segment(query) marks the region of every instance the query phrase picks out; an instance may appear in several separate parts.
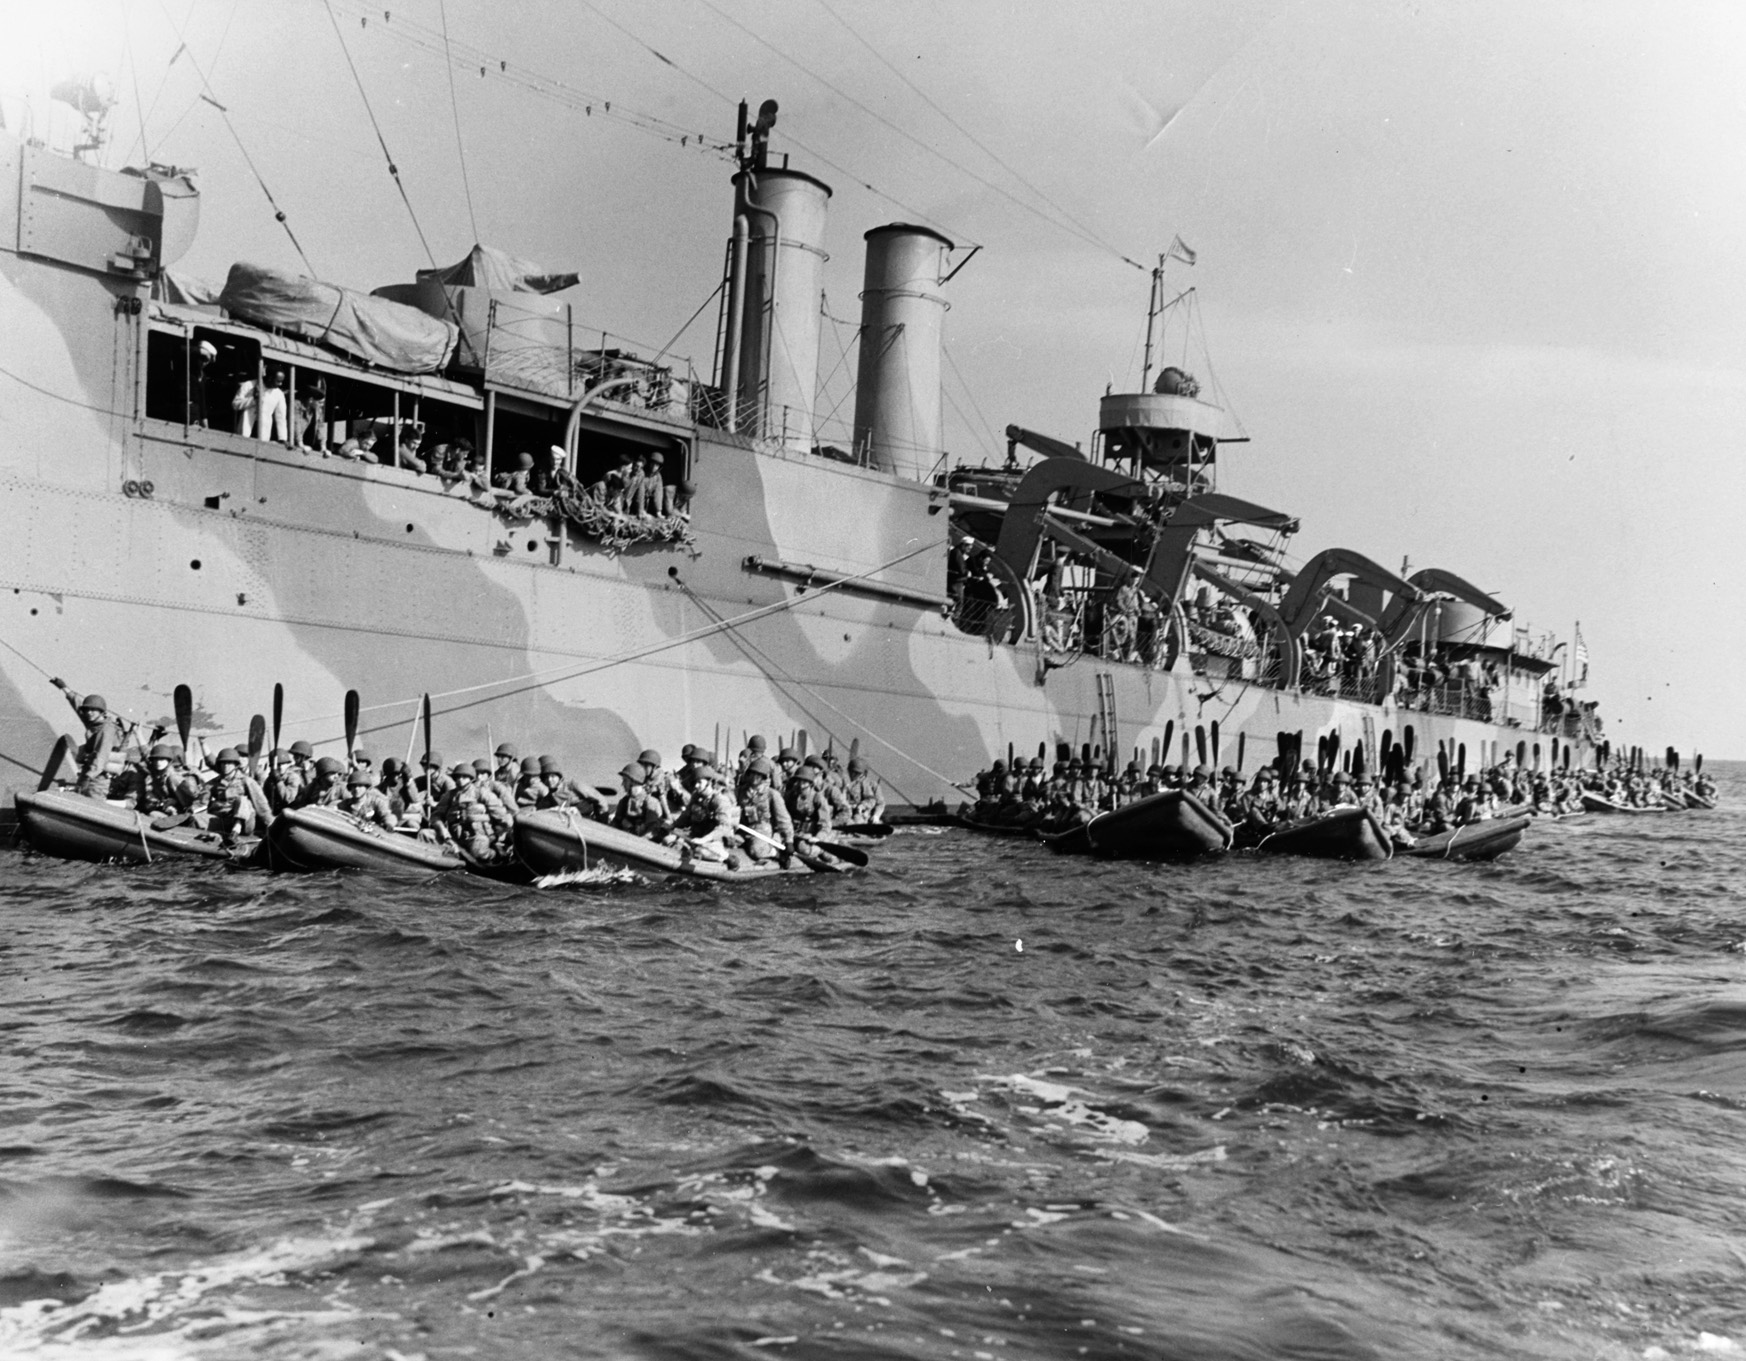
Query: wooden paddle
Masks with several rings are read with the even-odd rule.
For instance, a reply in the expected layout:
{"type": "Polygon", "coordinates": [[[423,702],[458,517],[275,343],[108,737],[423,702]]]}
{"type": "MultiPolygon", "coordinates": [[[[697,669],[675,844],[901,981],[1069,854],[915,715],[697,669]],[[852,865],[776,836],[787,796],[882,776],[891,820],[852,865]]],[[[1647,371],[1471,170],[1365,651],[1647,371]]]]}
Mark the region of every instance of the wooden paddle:
{"type": "Polygon", "coordinates": [[[432,713],[430,696],[428,692],[423,695],[422,706],[422,713],[424,748],[424,756],[428,759],[433,749],[432,734],[432,713]]]}
{"type": "Polygon", "coordinates": [[[259,763],[265,746],[266,730],[266,718],[257,714],[251,717],[248,740],[248,769],[251,777],[258,778],[260,773],[259,763]]]}
{"type": "MultiPolygon", "coordinates": [[[[815,872],[824,873],[842,873],[841,868],[819,857],[809,856],[798,850],[793,850],[791,854],[815,872]]],[[[742,826],[738,829],[785,853],[790,853],[788,849],[775,839],[750,827],[742,826]]]]}
{"type": "Polygon", "coordinates": [[[39,792],[45,791],[52,786],[64,762],[71,745],[71,739],[63,733],[54,743],[36,788],[39,792]]]}
{"type": "Polygon", "coordinates": [[[1440,742],[1436,760],[1440,783],[1448,781],[1449,776],[1449,762],[1447,754],[1440,742]]]}
{"type": "Polygon", "coordinates": [[[278,750],[281,746],[281,736],[284,701],[284,688],[282,684],[276,682],[274,686],[272,712],[272,733],[273,749],[278,750]]]}
{"type": "Polygon", "coordinates": [[[185,684],[178,684],[173,690],[173,704],[176,725],[185,763],[191,755],[189,747],[192,717],[192,697],[191,688],[185,684]]]}
{"type": "Polygon", "coordinates": [[[344,699],[345,750],[348,765],[351,763],[356,742],[360,709],[360,696],[356,689],[348,689],[344,699]]]}
{"type": "Polygon", "coordinates": [[[1203,765],[1207,763],[1208,750],[1207,743],[1207,735],[1205,727],[1197,724],[1194,730],[1195,746],[1198,764],[1203,765]]]}
{"type": "Polygon", "coordinates": [[[1236,769],[1240,776],[1242,772],[1245,758],[1246,740],[1246,733],[1239,731],[1236,764],[1236,769]]]}
{"type": "Polygon", "coordinates": [[[864,868],[870,863],[867,853],[857,848],[838,843],[819,840],[815,840],[814,844],[831,855],[857,867],[864,868]]]}
{"type": "Polygon", "coordinates": [[[1212,765],[1217,768],[1221,763],[1221,747],[1220,728],[1218,720],[1211,720],[1210,727],[1212,765]]]}

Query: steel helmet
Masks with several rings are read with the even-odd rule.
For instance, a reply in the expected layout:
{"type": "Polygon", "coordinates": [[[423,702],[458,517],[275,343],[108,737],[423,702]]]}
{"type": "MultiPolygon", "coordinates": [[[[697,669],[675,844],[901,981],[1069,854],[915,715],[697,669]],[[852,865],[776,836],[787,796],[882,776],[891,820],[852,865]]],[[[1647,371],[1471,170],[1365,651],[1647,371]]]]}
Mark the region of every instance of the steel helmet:
{"type": "Polygon", "coordinates": [[[521,760],[520,769],[525,774],[539,774],[541,767],[541,762],[538,756],[531,755],[521,760]]]}
{"type": "Polygon", "coordinates": [[[242,757],[235,747],[225,747],[218,752],[214,759],[214,766],[218,767],[228,763],[242,765],[242,757]]]}
{"type": "Polygon", "coordinates": [[[747,767],[747,775],[758,775],[768,778],[774,778],[774,767],[768,759],[761,756],[751,761],[747,767]]]}
{"type": "Polygon", "coordinates": [[[301,757],[308,758],[313,757],[313,748],[307,740],[298,740],[293,743],[290,749],[290,754],[294,757],[301,757]]]}
{"type": "Polygon", "coordinates": [[[458,781],[464,778],[468,780],[474,779],[477,773],[473,765],[465,762],[455,764],[450,774],[458,781]]]}
{"type": "Polygon", "coordinates": [[[779,751],[777,761],[793,761],[797,763],[801,760],[797,751],[791,747],[784,747],[779,751]]]}
{"type": "Polygon", "coordinates": [[[77,706],[79,710],[95,710],[101,712],[107,712],[107,703],[104,697],[100,694],[93,692],[85,696],[77,706]]]}
{"type": "Polygon", "coordinates": [[[640,763],[648,767],[652,770],[659,768],[663,762],[659,753],[652,749],[645,749],[639,755],[637,759],[640,763]]]}
{"type": "Polygon", "coordinates": [[[405,763],[396,757],[387,757],[382,764],[382,770],[385,775],[396,776],[405,770],[405,763]]]}
{"type": "Polygon", "coordinates": [[[644,767],[639,763],[632,762],[626,764],[619,772],[619,776],[633,785],[640,786],[646,783],[647,773],[644,767]]]}
{"type": "Polygon", "coordinates": [[[316,763],[316,770],[319,775],[334,775],[342,773],[344,766],[336,757],[321,757],[316,763]]]}
{"type": "Polygon", "coordinates": [[[152,746],[148,755],[148,760],[173,760],[176,754],[174,748],[164,743],[157,743],[152,746]]]}
{"type": "Polygon", "coordinates": [[[500,759],[505,758],[513,760],[518,758],[518,751],[512,744],[505,742],[498,745],[494,754],[500,759]]]}
{"type": "MultiPolygon", "coordinates": [[[[488,775],[492,773],[493,767],[489,761],[482,757],[475,759],[472,763],[472,768],[477,774],[488,775]]],[[[513,760],[514,753],[512,751],[510,755],[513,760]]]]}
{"type": "Polygon", "coordinates": [[[350,787],[362,786],[367,787],[370,783],[370,777],[368,773],[362,770],[353,770],[349,776],[347,782],[350,787]]]}

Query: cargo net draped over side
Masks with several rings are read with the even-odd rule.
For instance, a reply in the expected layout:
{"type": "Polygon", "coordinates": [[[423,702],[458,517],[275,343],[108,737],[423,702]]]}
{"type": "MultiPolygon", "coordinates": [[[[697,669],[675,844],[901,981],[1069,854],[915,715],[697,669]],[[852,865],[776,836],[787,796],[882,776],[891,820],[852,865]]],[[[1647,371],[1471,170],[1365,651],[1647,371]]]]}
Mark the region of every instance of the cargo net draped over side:
{"type": "MultiPolygon", "coordinates": [[[[612,553],[644,544],[673,544],[695,551],[684,488],[612,470],[597,482],[586,483],[559,467],[521,494],[504,499],[500,488],[495,495],[498,513],[508,520],[559,519],[612,553]]],[[[598,389],[601,404],[664,414],[685,403],[686,381],[676,379],[671,369],[616,349],[574,351],[545,344],[506,345],[500,341],[495,328],[490,371],[494,380],[553,395],[571,395],[598,389]]]]}

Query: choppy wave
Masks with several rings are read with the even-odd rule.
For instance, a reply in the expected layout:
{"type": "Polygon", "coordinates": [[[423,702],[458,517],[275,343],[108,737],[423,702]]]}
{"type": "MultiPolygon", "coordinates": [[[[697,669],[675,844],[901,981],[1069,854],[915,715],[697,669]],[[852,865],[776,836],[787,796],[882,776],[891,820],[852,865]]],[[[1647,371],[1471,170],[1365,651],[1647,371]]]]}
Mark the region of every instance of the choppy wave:
{"type": "Polygon", "coordinates": [[[125,872],[5,856],[7,1006],[0,1016],[0,1355],[63,1358],[713,1356],[1375,1358],[1696,1356],[1746,1348],[1738,1227],[1746,1197],[1746,913],[1740,782],[1726,771],[1729,806],[1716,813],[1535,828],[1519,851],[1492,866],[1412,862],[1359,867],[1252,860],[1166,869],[1067,861],[1030,846],[955,834],[893,837],[869,874],[836,882],[715,888],[620,882],[524,893],[462,880],[410,886],[354,877],[279,878],[161,864],[125,872]]]}

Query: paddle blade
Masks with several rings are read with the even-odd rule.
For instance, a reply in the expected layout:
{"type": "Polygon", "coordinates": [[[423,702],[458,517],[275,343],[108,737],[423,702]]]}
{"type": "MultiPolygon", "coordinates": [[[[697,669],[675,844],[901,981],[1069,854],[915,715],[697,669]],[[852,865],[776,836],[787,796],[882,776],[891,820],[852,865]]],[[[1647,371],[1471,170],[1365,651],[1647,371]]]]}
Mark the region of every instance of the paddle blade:
{"type": "Polygon", "coordinates": [[[423,697],[422,704],[422,711],[424,754],[427,758],[433,749],[432,732],[432,713],[430,696],[427,692],[423,697]]]}
{"type": "Polygon", "coordinates": [[[175,720],[180,743],[185,755],[188,751],[191,728],[193,703],[191,688],[185,684],[178,684],[173,691],[173,701],[175,720]]]}
{"type": "Polygon", "coordinates": [[[284,701],[284,688],[282,683],[275,683],[273,692],[272,715],[272,735],[273,749],[278,749],[281,745],[281,737],[284,701]]]}
{"type": "Polygon", "coordinates": [[[803,760],[808,755],[809,739],[809,734],[805,728],[799,728],[797,736],[798,750],[803,760]]]}
{"type": "MultiPolygon", "coordinates": [[[[858,759],[860,755],[860,742],[858,737],[851,740],[849,754],[851,760],[858,759]]],[[[1045,754],[1045,745],[1040,743],[1039,746],[1039,758],[1045,754]]]]}
{"type": "Polygon", "coordinates": [[[266,719],[261,715],[257,714],[251,717],[248,741],[248,757],[251,773],[255,771],[265,748],[266,732],[266,719]]]}
{"type": "Polygon", "coordinates": [[[63,734],[56,741],[52,748],[36,788],[39,792],[47,790],[54,782],[60,771],[71,745],[70,738],[63,734]]]}
{"type": "Polygon", "coordinates": [[[1236,765],[1236,769],[1240,775],[1243,770],[1246,745],[1246,733],[1239,732],[1236,765]]]}
{"type": "Polygon", "coordinates": [[[1701,774],[1704,759],[1703,754],[1699,753],[1694,756],[1693,769],[1695,774],[1701,774]]]}
{"type": "Polygon", "coordinates": [[[360,699],[359,692],[354,689],[346,691],[344,702],[345,749],[349,761],[355,748],[360,710],[360,699]]]}
{"type": "Polygon", "coordinates": [[[1218,767],[1222,762],[1222,756],[1219,720],[1211,720],[1210,729],[1212,764],[1218,767]]]}
{"type": "Polygon", "coordinates": [[[854,847],[832,842],[819,841],[814,843],[822,850],[836,858],[862,868],[869,864],[869,858],[866,852],[854,847]]]}

